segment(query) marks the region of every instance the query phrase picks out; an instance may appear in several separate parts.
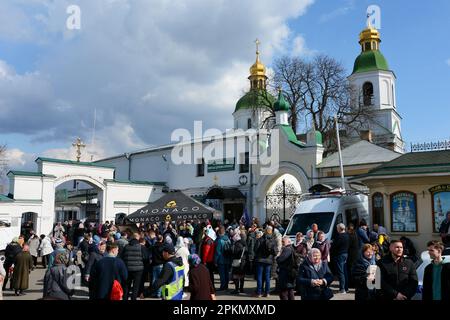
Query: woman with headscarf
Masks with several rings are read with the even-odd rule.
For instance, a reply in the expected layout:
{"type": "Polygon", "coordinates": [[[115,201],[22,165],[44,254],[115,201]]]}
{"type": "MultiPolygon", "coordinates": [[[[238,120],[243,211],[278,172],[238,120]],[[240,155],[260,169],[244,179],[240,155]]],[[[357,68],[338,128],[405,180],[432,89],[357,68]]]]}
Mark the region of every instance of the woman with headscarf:
{"type": "Polygon", "coordinates": [[[201,251],[201,257],[202,263],[204,263],[208,269],[210,274],[211,281],[214,288],[214,273],[215,267],[214,263],[215,249],[215,241],[217,237],[216,234],[211,225],[208,225],[205,230],[205,235],[202,241],[201,248],[200,253],[201,251]]]}
{"type": "Polygon", "coordinates": [[[67,256],[63,253],[57,253],[55,257],[54,265],[46,271],[44,278],[44,283],[43,298],[46,299],[70,300],[70,296],[74,293],[68,286],[68,279],[70,275],[67,272],[67,263],[68,265],[67,256]]]}
{"type": "Polygon", "coordinates": [[[296,238],[293,244],[294,253],[297,260],[296,264],[299,266],[303,263],[307,256],[309,251],[308,248],[305,238],[302,233],[303,232],[299,232],[296,234],[296,238]]]}
{"type": "Polygon", "coordinates": [[[46,268],[50,261],[50,256],[53,252],[54,251],[49,237],[43,234],[39,237],[41,238],[41,242],[39,247],[40,253],[42,257],[42,263],[44,268],[46,268]]]}
{"type": "Polygon", "coordinates": [[[320,250],[313,247],[308,255],[308,257],[300,267],[297,281],[299,286],[300,294],[302,300],[328,300],[333,297],[333,293],[329,287],[333,280],[333,276],[328,266],[327,262],[322,260],[320,250]]]}
{"type": "MultiPolygon", "coordinates": [[[[186,276],[189,272],[189,265],[188,258],[190,254],[188,249],[184,238],[180,236],[180,237],[177,238],[177,242],[175,248],[175,256],[177,257],[181,257],[183,262],[184,268],[184,273],[186,276]]],[[[184,286],[187,287],[189,286],[189,281],[188,277],[185,276],[185,281],[184,286]]]]}
{"type": "Polygon", "coordinates": [[[238,228],[236,228],[233,233],[232,240],[231,256],[232,258],[231,273],[235,288],[230,294],[235,294],[244,293],[245,270],[246,260],[246,254],[247,248],[245,236],[245,231],[246,230],[242,231],[238,228]]]}
{"type": "Polygon", "coordinates": [[[33,260],[30,254],[28,245],[24,245],[22,252],[17,255],[14,264],[14,268],[12,280],[12,285],[15,291],[15,296],[24,295],[24,290],[28,289],[29,285],[29,274],[33,266],[33,260]]]}
{"type": "Polygon", "coordinates": [[[319,249],[321,253],[321,257],[323,261],[331,262],[330,261],[330,257],[329,253],[330,249],[330,242],[329,240],[325,238],[325,234],[322,230],[317,233],[317,239],[314,244],[313,247],[319,249]]]}
{"type": "Polygon", "coordinates": [[[195,254],[193,254],[188,257],[188,261],[190,266],[190,270],[188,275],[189,281],[190,300],[216,300],[214,287],[209,274],[209,270],[207,268],[202,262],[199,256],[195,254]]]}
{"type": "Polygon", "coordinates": [[[376,269],[376,261],[372,245],[368,244],[363,244],[362,251],[360,257],[353,265],[351,274],[355,285],[355,300],[360,301],[375,300],[376,296],[376,292],[375,289],[371,290],[367,288],[367,281],[375,281],[375,274],[371,272],[369,273],[367,272],[371,270],[370,266],[374,266],[373,269],[376,269]]]}
{"type": "Polygon", "coordinates": [[[30,253],[33,259],[33,270],[37,265],[37,261],[39,254],[40,239],[39,236],[34,233],[34,231],[31,231],[31,236],[27,242],[30,248],[30,253]]]}

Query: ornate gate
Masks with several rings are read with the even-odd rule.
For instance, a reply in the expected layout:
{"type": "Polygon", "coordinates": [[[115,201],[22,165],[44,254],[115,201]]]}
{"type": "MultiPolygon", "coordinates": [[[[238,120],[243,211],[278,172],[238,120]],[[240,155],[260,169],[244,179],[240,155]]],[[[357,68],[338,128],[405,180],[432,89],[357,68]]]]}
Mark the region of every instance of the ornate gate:
{"type": "Polygon", "coordinates": [[[272,192],[266,195],[266,219],[274,220],[279,222],[283,224],[286,220],[290,218],[295,211],[298,203],[300,201],[301,195],[292,183],[287,182],[283,179],[282,183],[278,184],[272,192]]]}

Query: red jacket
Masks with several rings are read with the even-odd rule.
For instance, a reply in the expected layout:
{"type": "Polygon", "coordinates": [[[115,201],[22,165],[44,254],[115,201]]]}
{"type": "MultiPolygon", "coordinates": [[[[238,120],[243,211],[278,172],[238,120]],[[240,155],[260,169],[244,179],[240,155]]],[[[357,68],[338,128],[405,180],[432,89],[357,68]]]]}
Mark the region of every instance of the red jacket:
{"type": "Polygon", "coordinates": [[[207,263],[213,263],[214,261],[215,246],[215,242],[210,238],[206,236],[202,244],[201,249],[201,253],[202,263],[206,264],[207,263]]]}

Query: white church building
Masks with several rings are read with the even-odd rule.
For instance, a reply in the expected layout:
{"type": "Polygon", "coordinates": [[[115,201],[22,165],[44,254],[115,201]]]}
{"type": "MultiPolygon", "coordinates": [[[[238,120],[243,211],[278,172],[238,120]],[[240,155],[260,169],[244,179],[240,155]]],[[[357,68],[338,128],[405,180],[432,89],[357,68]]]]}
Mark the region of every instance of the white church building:
{"type": "MultiPolygon", "coordinates": [[[[261,221],[274,217],[288,219],[301,195],[308,192],[311,187],[320,183],[340,185],[339,178],[336,174],[336,154],[323,159],[322,134],[314,130],[308,131],[306,141],[300,141],[288,121],[289,106],[281,92],[276,99],[266,91],[266,67],[261,63],[258,48],[255,62],[250,69],[250,89],[237,103],[233,113],[234,123],[233,130],[207,137],[189,139],[183,141],[123,154],[92,162],[83,162],[43,158],[37,158],[37,172],[10,171],[8,175],[10,182],[8,195],[0,195],[0,220],[9,221],[19,234],[22,222],[30,220],[38,234],[50,232],[57,216],[55,194],[61,186],[75,180],[83,182],[96,190],[95,208],[92,216],[102,222],[131,213],[162,196],[167,190],[180,190],[216,209],[222,213],[219,219],[238,220],[246,209],[251,217],[257,217],[261,221]],[[219,157],[211,152],[212,146],[223,145],[226,153],[219,157]],[[275,120],[265,121],[275,112],[275,120]]],[[[377,116],[373,123],[368,123],[365,129],[373,132],[373,140],[364,143],[364,154],[359,154],[355,149],[343,150],[344,158],[352,161],[343,165],[347,175],[359,174],[397,157],[403,152],[403,141],[401,135],[400,116],[397,112],[395,94],[395,74],[389,70],[385,59],[379,50],[380,39],[378,31],[370,26],[360,34],[361,53],[356,60],[354,70],[348,81],[361,91],[367,104],[375,110],[377,116]],[[383,158],[370,156],[384,154],[383,158]],[[369,160],[376,157],[376,163],[369,160]]],[[[90,214],[72,217],[76,219],[91,218],[90,214]]],[[[359,137],[355,137],[355,143],[361,143],[359,137]]]]}

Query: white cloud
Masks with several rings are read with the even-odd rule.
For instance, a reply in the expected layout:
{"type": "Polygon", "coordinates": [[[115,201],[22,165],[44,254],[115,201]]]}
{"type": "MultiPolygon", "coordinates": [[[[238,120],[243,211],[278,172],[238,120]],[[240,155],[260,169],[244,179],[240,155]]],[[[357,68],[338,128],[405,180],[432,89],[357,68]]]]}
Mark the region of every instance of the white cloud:
{"type": "MultiPolygon", "coordinates": [[[[0,26],[0,41],[31,43],[41,50],[39,58],[31,64],[36,68],[26,73],[17,72],[5,62],[0,62],[0,133],[27,133],[35,143],[54,141],[67,143],[67,149],[51,149],[43,153],[57,157],[74,157],[69,151],[72,141],[78,136],[90,143],[92,135],[93,109],[97,109],[96,158],[132,150],[154,144],[169,143],[171,130],[182,127],[191,128],[194,120],[204,120],[204,126],[224,129],[232,125],[232,114],[237,100],[248,87],[248,69],[254,60],[254,38],[261,39],[261,59],[269,65],[274,54],[292,47],[292,32],[287,22],[304,14],[314,0],[284,0],[275,2],[271,0],[229,1],[187,0],[183,1],[135,0],[100,1],[82,0],[76,1],[81,9],[82,24],[81,30],[70,31],[65,29],[66,7],[74,1],[33,0],[28,8],[29,1],[19,0],[16,6],[0,6],[2,14],[20,18],[16,21],[8,20],[8,27],[0,26]]],[[[309,51],[300,35],[294,39],[294,51],[305,53],[309,51]]]]}
{"type": "Polygon", "coordinates": [[[344,6],[336,9],[328,13],[322,14],[319,19],[320,24],[321,23],[325,23],[330,21],[338,17],[343,16],[347,14],[352,10],[355,8],[355,0],[347,0],[344,6]]]}
{"type": "Polygon", "coordinates": [[[303,36],[299,35],[293,39],[292,46],[291,55],[294,56],[310,56],[315,54],[317,52],[314,50],[312,50],[307,47],[306,42],[303,36]]]}

